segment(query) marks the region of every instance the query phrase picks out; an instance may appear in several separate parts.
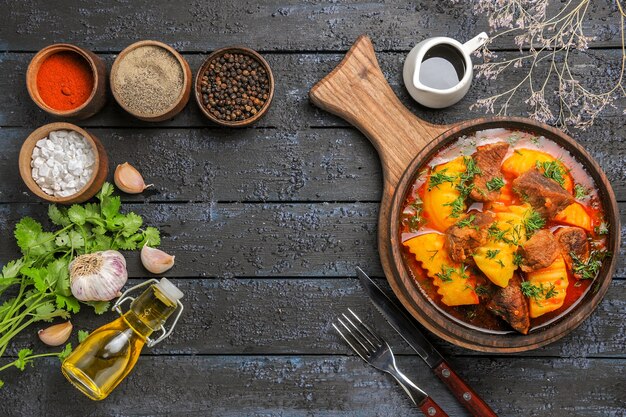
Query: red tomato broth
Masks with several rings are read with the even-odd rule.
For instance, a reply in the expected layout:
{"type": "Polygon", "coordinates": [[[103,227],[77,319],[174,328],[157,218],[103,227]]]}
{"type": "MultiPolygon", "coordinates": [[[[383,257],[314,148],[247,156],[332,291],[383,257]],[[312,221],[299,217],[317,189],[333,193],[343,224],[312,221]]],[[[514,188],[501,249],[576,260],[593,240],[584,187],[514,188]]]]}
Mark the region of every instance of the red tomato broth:
{"type": "MultiPolygon", "coordinates": [[[[547,153],[561,161],[568,170],[567,175],[571,176],[574,184],[580,184],[588,190],[590,196],[580,202],[592,219],[593,233],[589,233],[592,249],[604,249],[606,245],[606,237],[597,234],[597,228],[604,220],[603,209],[593,180],[578,161],[574,159],[568,151],[552,141],[543,137],[538,138],[530,133],[503,129],[493,129],[477,132],[473,137],[462,137],[452,144],[438,152],[426,165],[425,169],[420,172],[405,199],[403,210],[417,201],[423,201],[430,172],[435,167],[463,155],[470,156],[478,146],[497,142],[506,141],[511,145],[504,161],[517,149],[534,149],[547,153]],[[507,139],[516,134],[520,138],[513,143],[507,139]]],[[[437,293],[437,288],[407,247],[401,244],[403,261],[409,273],[421,291],[438,309],[465,325],[489,332],[506,333],[516,333],[506,322],[490,312],[486,307],[482,295],[480,304],[463,306],[449,306],[441,302],[442,296],[437,293]]],[[[530,331],[546,325],[556,320],[563,314],[569,311],[589,290],[594,280],[580,280],[574,277],[568,267],[568,284],[563,305],[558,309],[531,320],[530,331]]],[[[427,213],[422,212],[420,225],[417,231],[411,229],[404,216],[400,218],[399,237],[401,243],[420,234],[432,232],[444,233],[438,230],[430,223],[427,213]]],[[[491,290],[498,288],[475,267],[469,267],[468,272],[476,285],[482,285],[491,290]]],[[[510,188],[512,198],[506,205],[517,205],[525,203],[510,187],[515,177],[502,173],[505,181],[505,186],[510,188]]],[[[479,203],[468,200],[466,213],[470,213],[474,210],[491,210],[490,204],[479,203]]],[[[557,221],[549,221],[544,227],[552,231],[566,225],[557,221]]],[[[526,280],[525,274],[519,269],[515,272],[526,280]]]]}

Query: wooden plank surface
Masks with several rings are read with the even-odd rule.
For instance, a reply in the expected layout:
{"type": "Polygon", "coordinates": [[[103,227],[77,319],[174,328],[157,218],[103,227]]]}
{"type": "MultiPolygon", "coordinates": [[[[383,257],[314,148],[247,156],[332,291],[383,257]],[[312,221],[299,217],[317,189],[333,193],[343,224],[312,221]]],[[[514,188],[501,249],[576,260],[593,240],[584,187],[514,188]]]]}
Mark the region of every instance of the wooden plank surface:
{"type": "MultiPolygon", "coordinates": [[[[415,354],[390,327],[376,310],[355,277],[335,279],[199,279],[174,279],[174,283],[184,292],[185,303],[188,313],[183,315],[172,337],[146,352],[152,355],[244,355],[248,354],[261,355],[334,355],[347,353],[348,349],[331,327],[331,322],[349,308],[378,329],[399,355],[415,354]]],[[[571,334],[551,345],[522,354],[527,357],[626,358],[626,325],[622,313],[626,307],[626,279],[614,280],[605,298],[593,315],[571,334]]],[[[114,312],[94,318],[92,310],[86,306],[72,321],[76,329],[88,330],[106,323],[116,316],[114,312]]],[[[462,364],[473,361],[473,357],[487,355],[460,348],[431,336],[443,355],[459,357],[458,362],[462,364]]],[[[40,352],[47,349],[38,339],[35,329],[18,337],[9,354],[14,355],[18,349],[28,347],[40,352]]],[[[392,294],[385,280],[378,279],[378,283],[392,294]]],[[[134,284],[141,282],[136,279],[129,283],[134,284]]]]}
{"type": "MultiPolygon", "coordinates": [[[[342,53],[287,53],[275,52],[263,54],[270,64],[276,80],[276,98],[267,114],[254,127],[273,127],[288,131],[292,131],[310,127],[349,126],[346,122],[319,109],[308,102],[308,90],[344,58],[342,53]]],[[[421,106],[411,99],[403,84],[401,73],[406,53],[380,52],[380,45],[375,43],[379,63],[389,83],[405,105],[421,118],[434,123],[451,123],[484,116],[484,109],[469,110],[470,105],[480,98],[484,98],[512,87],[523,79],[523,69],[514,69],[497,82],[497,89],[493,82],[480,78],[475,80],[467,95],[458,104],[443,110],[432,110],[421,106]]],[[[55,120],[32,103],[25,88],[25,71],[34,52],[10,53],[0,54],[0,70],[5,75],[0,80],[0,91],[5,92],[0,98],[0,125],[5,126],[37,126],[55,120]]],[[[572,53],[571,71],[582,79],[585,85],[597,92],[607,90],[618,75],[621,52],[615,49],[608,50],[588,51],[583,54],[572,53]]],[[[109,93],[109,101],[103,110],[92,118],[77,123],[82,126],[129,126],[154,127],[151,123],[137,120],[122,111],[109,93]]],[[[159,123],[158,127],[204,127],[210,125],[201,113],[192,97],[184,111],[173,119],[159,123]]],[[[595,127],[588,132],[574,132],[575,137],[588,140],[599,137],[605,140],[618,130],[617,125],[611,129],[595,127]]],[[[528,86],[521,86],[519,99],[511,102],[510,115],[526,115],[529,107],[522,100],[529,96],[528,86]]],[[[621,117],[626,103],[626,98],[620,98],[616,104],[616,108],[608,107],[599,122],[621,117]]],[[[185,54],[194,75],[208,54],[198,54],[185,54]]],[[[100,53],[109,70],[116,56],[108,53],[100,53]]],[[[509,59],[518,56],[518,52],[501,52],[501,59],[509,59]]],[[[548,69],[548,61],[543,61],[538,67],[540,72],[548,69]]],[[[548,84],[547,91],[554,89],[554,84],[548,84]]],[[[476,63],[481,61],[474,58],[476,63]]]]}
{"type": "MultiPolygon", "coordinates": [[[[399,365],[453,416],[468,415],[374,309],[354,277],[354,267],[361,266],[387,288],[376,253],[377,214],[382,182],[378,157],[366,139],[345,122],[310,105],[307,90],[334,67],[361,32],[372,36],[384,74],[403,103],[421,118],[434,123],[451,123],[485,115],[483,110],[468,110],[471,103],[516,83],[521,71],[514,71],[496,83],[478,79],[462,102],[444,111],[425,109],[411,100],[402,84],[401,71],[406,52],[420,39],[443,34],[464,40],[486,29],[486,16],[475,16],[463,2],[315,2],[291,0],[201,2],[73,0],[0,1],[7,15],[0,27],[0,203],[0,264],[19,255],[11,237],[14,224],[25,215],[44,220],[47,205],[30,196],[17,175],[17,155],[22,141],[34,128],[54,120],[30,102],[23,80],[28,61],[39,48],[54,42],[73,42],[97,51],[109,67],[119,51],[136,40],[154,38],[171,44],[184,54],[195,73],[209,50],[239,43],[260,50],[271,64],[276,80],[276,97],[268,115],[252,128],[233,131],[210,126],[192,101],[175,119],[152,125],[132,119],[111,100],[99,115],[77,123],[99,136],[109,153],[112,167],[127,160],[137,166],[156,187],[139,196],[123,196],[125,210],[134,210],[163,231],[163,248],[176,255],[177,265],[166,274],[185,292],[186,312],[172,337],[144,354],[130,377],[105,402],[93,403],[80,395],[61,377],[57,360],[43,360],[21,374],[15,369],[1,375],[7,384],[0,392],[0,416],[101,416],[379,416],[419,414],[394,382],[350,355],[347,348],[331,330],[330,323],[338,313],[350,307],[372,322],[399,354],[399,365]]],[[[626,324],[623,319],[626,308],[626,245],[622,243],[616,277],[600,307],[579,328],[560,341],[531,352],[505,356],[478,354],[435,339],[435,344],[501,416],[623,416],[626,409],[626,324]]],[[[584,29],[597,38],[589,51],[572,57],[572,69],[593,90],[605,90],[618,74],[621,57],[618,12],[613,0],[592,1],[584,29]]],[[[626,224],[626,141],[622,98],[599,118],[589,131],[572,133],[605,169],[619,199],[622,223],[626,224]]],[[[86,308],[73,319],[77,329],[93,329],[114,317],[114,313],[96,317],[86,308]]],[[[12,357],[21,346],[45,351],[33,328],[18,338],[8,353],[12,357]]],[[[131,285],[148,276],[134,253],[128,256],[131,285]]],[[[503,59],[517,56],[511,38],[503,37],[493,47],[503,59]]],[[[528,109],[522,99],[514,101],[510,114],[525,115],[528,109]]],[[[565,3],[550,2],[551,12],[565,3]]],[[[626,226],[621,227],[622,242],[626,241],[626,226]]]]}
{"type": "MultiPolygon", "coordinates": [[[[187,4],[162,0],[147,0],[111,3],[105,0],[59,1],[51,8],[46,0],[13,3],[9,0],[3,0],[0,4],[7,9],[10,17],[1,28],[0,37],[4,41],[3,50],[37,50],[49,43],[63,41],[81,43],[97,51],[118,51],[127,45],[140,39],[157,38],[174,45],[183,51],[205,51],[232,44],[244,44],[258,50],[309,50],[313,51],[346,50],[361,33],[368,33],[377,39],[381,50],[406,50],[411,48],[418,39],[445,34],[460,40],[466,40],[488,29],[486,15],[473,13],[466,3],[442,1],[412,3],[401,0],[378,2],[273,0],[261,2],[247,0],[235,2],[213,2],[191,1],[187,4]]],[[[620,44],[617,28],[619,12],[614,2],[606,0],[592,2],[587,18],[583,23],[587,36],[597,36],[596,45],[600,47],[616,46],[620,44]]],[[[549,2],[548,15],[554,15],[562,6],[562,2],[549,2]]],[[[504,37],[494,46],[512,48],[513,38],[504,37]]]]}
{"type": "MultiPolygon", "coordinates": [[[[8,390],[0,391],[0,413],[17,417],[40,415],[61,416],[107,415],[124,416],[216,416],[302,417],[315,415],[324,417],[415,416],[419,414],[402,391],[390,377],[366,365],[356,356],[145,356],[141,357],[134,371],[108,399],[94,404],[85,397],[79,397],[58,371],[58,361],[50,360],[40,363],[38,371],[28,370],[15,382],[17,395],[7,395],[8,390]]],[[[476,390],[503,417],[525,416],[622,417],[625,405],[623,376],[626,371],[625,363],[602,359],[496,357],[492,358],[475,358],[463,364],[462,373],[476,390]],[[606,384],[607,378],[614,383],[606,384]]],[[[468,416],[451,397],[440,382],[430,375],[422,361],[415,357],[399,357],[398,364],[408,375],[427,390],[452,417],[468,416]]],[[[11,377],[17,377],[17,371],[11,371],[11,377]]]]}
{"type": "MultiPolygon", "coordinates": [[[[382,268],[378,259],[376,244],[378,212],[378,203],[351,203],[264,204],[219,203],[211,204],[126,204],[125,209],[139,213],[149,225],[158,225],[163,234],[162,249],[176,255],[176,266],[166,274],[172,277],[341,277],[355,276],[355,269],[358,265],[374,276],[382,276],[382,268]]],[[[43,220],[46,216],[47,204],[0,204],[0,232],[2,236],[10,236],[16,222],[24,215],[43,220]]],[[[136,277],[145,276],[145,270],[141,267],[137,253],[127,259],[129,275],[136,277]]],[[[14,259],[20,254],[11,239],[0,248],[0,259],[14,259]]],[[[626,251],[626,239],[622,239],[617,272],[617,276],[626,277],[624,258],[626,251]]],[[[622,237],[626,234],[626,204],[621,203],[622,237]]]]}

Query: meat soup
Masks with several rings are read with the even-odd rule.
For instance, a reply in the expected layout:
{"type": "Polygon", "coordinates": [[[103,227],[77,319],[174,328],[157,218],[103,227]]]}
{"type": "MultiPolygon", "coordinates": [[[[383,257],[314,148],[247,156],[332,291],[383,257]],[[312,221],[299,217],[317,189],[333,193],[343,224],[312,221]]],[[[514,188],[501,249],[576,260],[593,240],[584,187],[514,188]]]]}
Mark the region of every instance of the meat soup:
{"type": "Polygon", "coordinates": [[[553,321],[566,312],[589,290],[605,258],[611,255],[605,249],[608,230],[594,182],[581,165],[562,147],[543,137],[537,137],[525,132],[502,129],[491,129],[458,139],[455,143],[437,153],[418,175],[404,202],[400,225],[403,260],[410,274],[424,294],[443,312],[469,326],[492,332],[509,332],[513,329],[524,334],[553,321]]]}

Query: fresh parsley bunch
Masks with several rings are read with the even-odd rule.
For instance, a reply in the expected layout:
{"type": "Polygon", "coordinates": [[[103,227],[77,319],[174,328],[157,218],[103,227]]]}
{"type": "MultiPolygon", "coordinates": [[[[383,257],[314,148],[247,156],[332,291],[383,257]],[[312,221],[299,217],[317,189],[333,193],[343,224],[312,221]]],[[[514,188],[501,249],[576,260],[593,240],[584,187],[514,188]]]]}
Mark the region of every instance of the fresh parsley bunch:
{"type": "MultiPolygon", "coordinates": [[[[143,218],[132,212],[125,214],[120,213],[121,201],[119,196],[113,196],[114,187],[106,182],[97,196],[98,202],[64,208],[50,205],[48,215],[52,223],[58,227],[57,231],[45,232],[41,224],[30,217],[25,217],[16,225],[14,235],[23,257],[5,263],[0,276],[0,352],[0,359],[13,338],[32,324],[39,321],[49,322],[58,317],[65,319],[80,310],[80,303],[70,292],[69,264],[78,255],[111,249],[134,250],[146,244],[156,246],[160,244],[160,235],[158,229],[151,227],[142,228],[143,218]]],[[[34,355],[31,349],[22,349],[18,355],[18,359],[0,368],[0,372],[10,366],[15,366],[21,369],[34,358],[42,356],[67,356],[72,348],[67,346],[61,353],[34,355]]],[[[108,310],[109,302],[88,302],[98,315],[108,310]]]]}

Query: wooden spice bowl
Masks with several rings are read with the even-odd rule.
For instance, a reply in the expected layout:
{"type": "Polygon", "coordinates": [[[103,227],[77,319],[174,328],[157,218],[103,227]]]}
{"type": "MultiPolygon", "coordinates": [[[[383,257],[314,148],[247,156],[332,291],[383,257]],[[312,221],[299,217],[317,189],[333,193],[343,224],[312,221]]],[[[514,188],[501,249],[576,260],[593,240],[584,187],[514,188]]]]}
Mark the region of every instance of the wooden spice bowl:
{"type": "Polygon", "coordinates": [[[92,134],[73,124],[62,122],[55,122],[39,127],[28,136],[22,145],[19,156],[19,169],[22,180],[33,193],[44,200],[54,203],[65,204],[80,203],[90,199],[100,190],[108,174],[108,158],[102,143],[92,134]],[[31,166],[32,154],[37,142],[42,139],[48,136],[50,132],[59,130],[68,130],[77,132],[84,137],[90,144],[95,157],[95,163],[92,176],[85,186],[81,190],[74,194],[66,197],[55,197],[44,192],[35,181],[32,177],[32,170],[31,166]]]}
{"type": "Polygon", "coordinates": [[[191,92],[192,75],[190,66],[180,53],[170,46],[162,42],[151,40],[143,40],[130,45],[123,50],[114,61],[110,74],[110,84],[113,95],[117,103],[128,113],[141,120],[153,122],[163,121],[171,118],[178,114],[185,107],[189,100],[191,92]],[[134,111],[124,104],[120,98],[119,91],[119,86],[116,85],[115,80],[120,64],[129,53],[134,50],[146,46],[153,46],[162,48],[171,53],[180,65],[183,71],[183,87],[180,94],[173,104],[161,113],[157,114],[145,114],[134,111]]]}
{"type": "Polygon", "coordinates": [[[214,123],[226,127],[243,127],[248,126],[256,122],[266,114],[271,104],[274,94],[275,83],[272,71],[266,60],[257,52],[249,48],[238,46],[234,47],[227,47],[219,49],[210,54],[204,61],[196,75],[195,82],[195,95],[196,101],[202,112],[206,117],[214,123]],[[202,87],[201,85],[202,77],[207,68],[214,59],[227,53],[234,54],[244,54],[250,56],[256,61],[263,66],[268,76],[269,82],[269,95],[262,107],[254,116],[243,120],[235,121],[226,121],[218,118],[209,111],[202,101],[202,87]]]}
{"type": "Polygon", "coordinates": [[[70,44],[61,43],[47,46],[38,52],[32,59],[28,67],[26,75],[26,83],[27,89],[31,98],[41,109],[54,116],[59,117],[78,119],[84,119],[92,116],[102,109],[106,101],[106,67],[104,63],[97,55],[86,49],[70,44]],[[37,76],[42,63],[49,57],[60,52],[70,52],[75,53],[82,57],[89,65],[92,71],[94,81],[93,88],[89,97],[83,104],[73,109],[67,110],[58,110],[51,107],[44,102],[39,93],[37,85],[37,76]]]}

